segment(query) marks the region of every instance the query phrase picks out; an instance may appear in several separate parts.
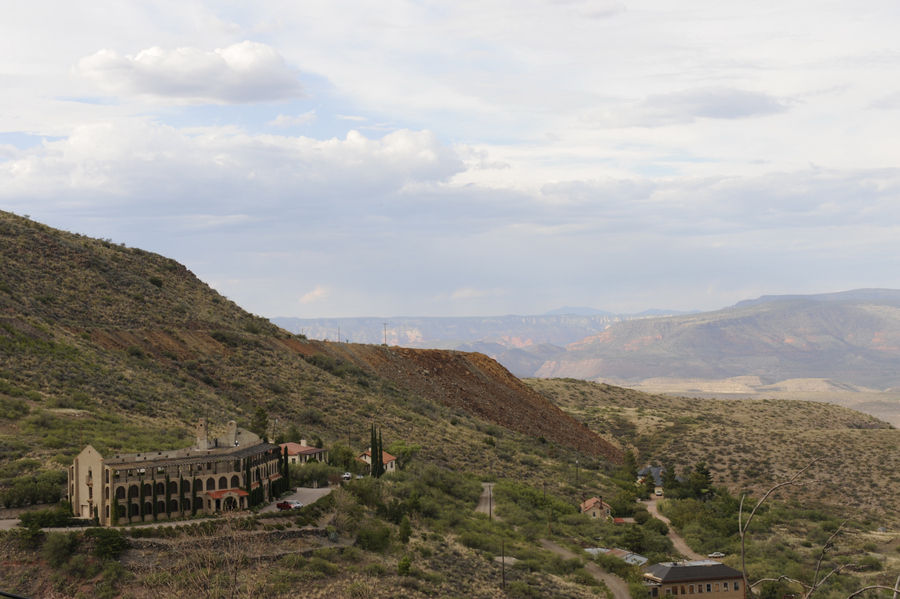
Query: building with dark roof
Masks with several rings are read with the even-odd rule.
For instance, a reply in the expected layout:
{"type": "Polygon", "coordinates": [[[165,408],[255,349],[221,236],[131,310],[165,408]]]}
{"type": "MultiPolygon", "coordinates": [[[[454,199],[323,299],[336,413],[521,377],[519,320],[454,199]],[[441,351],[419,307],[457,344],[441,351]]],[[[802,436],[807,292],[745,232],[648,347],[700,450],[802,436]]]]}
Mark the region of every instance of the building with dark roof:
{"type": "Polygon", "coordinates": [[[100,524],[105,526],[180,517],[229,509],[244,509],[249,507],[249,492],[262,487],[262,497],[270,497],[270,484],[280,478],[281,448],[263,441],[254,433],[237,427],[234,421],[229,422],[224,437],[208,438],[206,419],[200,418],[197,427],[197,444],[178,450],[120,454],[105,458],[91,446],[87,446],[74,460],[68,471],[69,500],[77,517],[98,519],[100,524]]]}
{"type": "Polygon", "coordinates": [[[643,571],[644,583],[650,587],[650,597],[669,597],[683,595],[704,595],[703,599],[744,599],[745,591],[741,572],[714,560],[703,560],[699,561],[671,562],[660,563],[648,567],[643,571]]]}

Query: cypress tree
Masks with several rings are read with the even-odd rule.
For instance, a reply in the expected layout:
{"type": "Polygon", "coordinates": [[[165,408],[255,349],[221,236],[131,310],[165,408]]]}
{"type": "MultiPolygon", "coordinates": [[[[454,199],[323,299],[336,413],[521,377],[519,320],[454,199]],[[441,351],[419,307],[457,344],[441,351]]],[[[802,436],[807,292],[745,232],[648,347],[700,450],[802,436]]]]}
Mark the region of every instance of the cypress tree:
{"type": "Polygon", "coordinates": [[[156,482],[155,477],[151,479],[152,491],[152,513],[154,521],[158,520],[157,519],[158,509],[158,501],[157,486],[156,482]]]}
{"type": "Polygon", "coordinates": [[[170,479],[169,475],[166,473],[165,480],[165,486],[166,484],[165,493],[165,510],[167,517],[171,517],[171,510],[170,506],[171,502],[170,479]]]}
{"type": "Polygon", "coordinates": [[[383,442],[381,431],[379,429],[378,438],[378,453],[379,473],[379,477],[383,475],[385,471],[384,463],[383,442]]]}
{"type": "Polygon", "coordinates": [[[288,456],[287,448],[285,446],[282,456],[283,474],[285,482],[285,487],[284,491],[287,492],[291,487],[290,472],[288,456]]]}
{"type": "Polygon", "coordinates": [[[145,489],[142,478],[139,478],[140,491],[139,494],[140,508],[139,512],[141,516],[142,521],[144,521],[145,511],[145,498],[146,496],[145,489]]]}
{"type": "Polygon", "coordinates": [[[192,515],[196,515],[197,511],[197,497],[196,478],[197,477],[193,476],[191,486],[192,497],[191,502],[191,511],[192,515]]]}
{"type": "Polygon", "coordinates": [[[184,486],[186,481],[179,475],[179,510],[183,515],[184,509],[184,499],[185,501],[184,492],[184,486]]]}

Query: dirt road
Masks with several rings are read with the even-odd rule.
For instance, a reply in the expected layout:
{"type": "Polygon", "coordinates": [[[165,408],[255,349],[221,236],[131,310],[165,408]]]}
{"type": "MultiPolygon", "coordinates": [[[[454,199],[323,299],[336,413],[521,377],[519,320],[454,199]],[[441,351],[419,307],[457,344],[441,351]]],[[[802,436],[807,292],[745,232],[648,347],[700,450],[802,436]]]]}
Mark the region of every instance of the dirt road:
{"type": "Polygon", "coordinates": [[[676,550],[683,554],[686,557],[693,560],[702,560],[707,558],[691,550],[680,536],[675,533],[674,529],[671,528],[671,522],[665,517],[660,514],[657,507],[655,498],[644,503],[651,515],[665,522],[670,527],[668,537],[672,540],[676,550]]]}
{"type": "Polygon", "coordinates": [[[494,483],[482,483],[483,488],[483,492],[479,499],[479,502],[476,508],[476,512],[488,514],[493,518],[497,518],[494,512],[495,505],[492,499],[492,490],[494,483]]]}
{"type": "MultiPolygon", "coordinates": [[[[627,583],[623,580],[603,570],[598,566],[591,562],[585,562],[585,569],[589,573],[596,579],[605,583],[612,593],[614,599],[630,599],[630,595],[627,583]]],[[[549,540],[543,539],[540,542],[543,548],[563,557],[569,559],[577,556],[573,552],[549,540]]]]}

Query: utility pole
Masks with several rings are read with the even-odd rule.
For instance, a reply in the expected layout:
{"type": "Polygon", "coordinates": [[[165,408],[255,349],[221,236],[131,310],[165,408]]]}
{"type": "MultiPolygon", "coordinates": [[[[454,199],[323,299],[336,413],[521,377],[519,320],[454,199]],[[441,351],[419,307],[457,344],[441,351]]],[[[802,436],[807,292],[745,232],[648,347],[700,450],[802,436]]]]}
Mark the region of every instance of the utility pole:
{"type": "Polygon", "coordinates": [[[501,560],[502,582],[502,587],[504,590],[506,585],[505,576],[505,540],[501,540],[501,560]]]}
{"type": "Polygon", "coordinates": [[[492,489],[493,485],[489,485],[489,522],[492,522],[492,489]]]}
{"type": "Polygon", "coordinates": [[[578,467],[579,465],[579,461],[577,457],[576,460],[576,487],[578,486],[579,476],[579,471],[578,467]]]}
{"type": "Polygon", "coordinates": [[[386,323],[383,323],[384,331],[384,345],[387,345],[386,332],[386,327],[388,323],[384,322],[386,323]]]}

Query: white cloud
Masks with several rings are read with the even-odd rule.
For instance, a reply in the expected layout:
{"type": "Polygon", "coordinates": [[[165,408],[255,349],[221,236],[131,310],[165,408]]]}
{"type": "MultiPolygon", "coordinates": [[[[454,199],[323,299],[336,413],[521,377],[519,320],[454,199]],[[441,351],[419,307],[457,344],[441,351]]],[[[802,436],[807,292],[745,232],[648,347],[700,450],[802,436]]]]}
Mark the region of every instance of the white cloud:
{"type": "Polygon", "coordinates": [[[593,115],[586,118],[588,122],[607,127],[657,127],[671,125],[692,123],[699,119],[723,119],[730,120],[766,116],[782,113],[788,110],[790,102],[764,93],[724,87],[713,87],[695,88],[676,92],[650,95],[643,100],[628,106],[610,109],[599,115],[593,115]]]}
{"type": "Polygon", "coordinates": [[[316,117],[315,110],[312,110],[296,116],[291,116],[279,114],[277,117],[268,123],[271,126],[285,128],[294,126],[298,126],[310,124],[316,121],[316,117]]]}
{"type": "Polygon", "coordinates": [[[337,119],[342,120],[350,121],[363,122],[369,120],[362,116],[344,115],[339,114],[335,115],[337,119]]]}
{"type": "Polygon", "coordinates": [[[321,285],[317,285],[314,290],[307,293],[302,296],[299,301],[302,304],[307,304],[321,301],[327,299],[330,293],[329,289],[321,285]]]}
{"type": "Polygon", "coordinates": [[[238,104],[280,101],[304,96],[295,70],[288,67],[283,57],[268,45],[247,41],[210,52],[192,47],[184,47],[169,51],[156,45],[135,55],[120,56],[116,51],[105,49],[78,61],[74,69],[75,73],[93,82],[106,92],[124,96],[139,96],[187,104],[238,104]]]}
{"type": "Polygon", "coordinates": [[[298,198],[315,203],[332,197],[346,203],[360,202],[380,194],[395,192],[412,183],[431,184],[443,182],[465,168],[451,147],[443,146],[432,132],[399,130],[373,140],[353,130],[343,139],[316,140],[311,138],[268,135],[227,134],[214,128],[188,134],[171,127],[148,122],[128,121],[79,127],[67,139],[49,142],[0,164],[0,198],[29,197],[51,202],[74,203],[88,208],[115,205],[142,205],[150,199],[159,207],[178,213],[196,212],[200,206],[242,206],[252,198],[256,210],[298,203],[298,198]]]}

